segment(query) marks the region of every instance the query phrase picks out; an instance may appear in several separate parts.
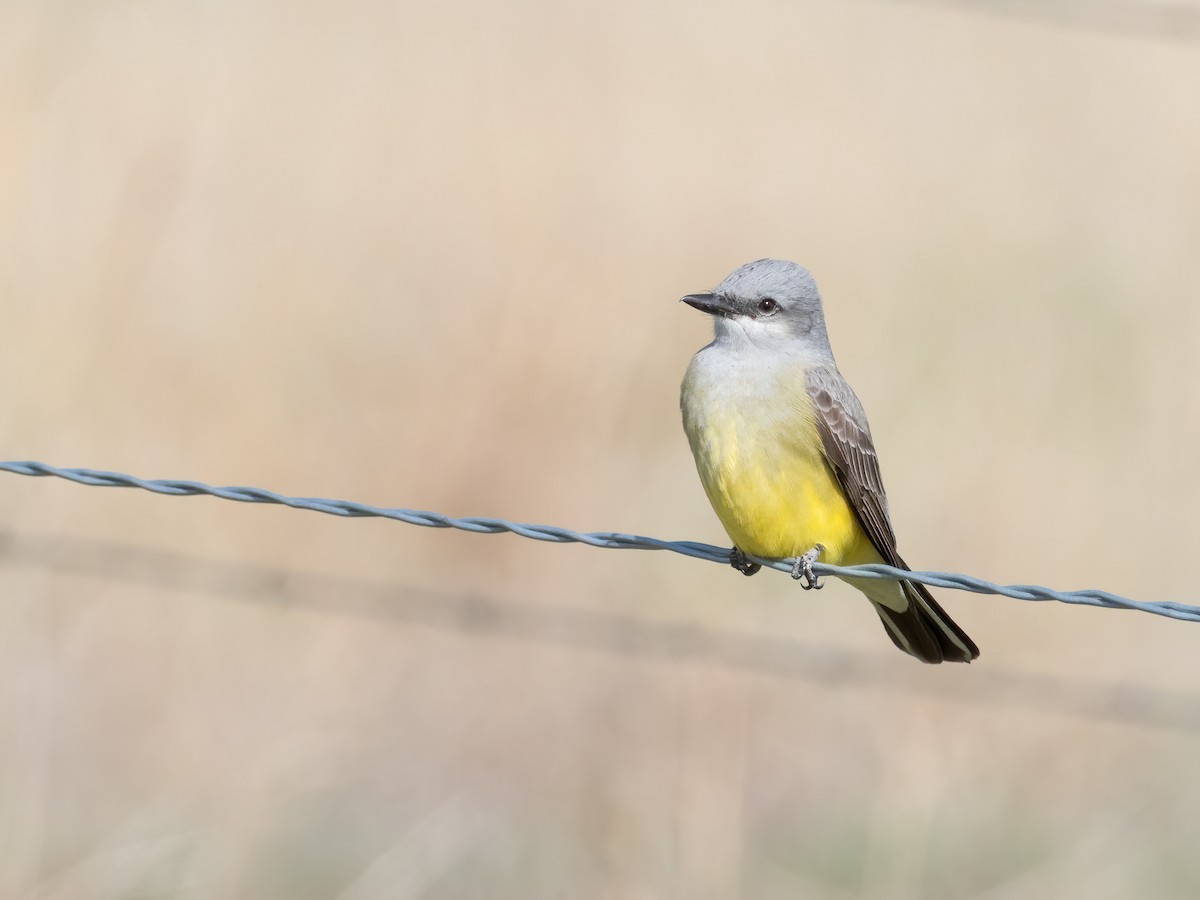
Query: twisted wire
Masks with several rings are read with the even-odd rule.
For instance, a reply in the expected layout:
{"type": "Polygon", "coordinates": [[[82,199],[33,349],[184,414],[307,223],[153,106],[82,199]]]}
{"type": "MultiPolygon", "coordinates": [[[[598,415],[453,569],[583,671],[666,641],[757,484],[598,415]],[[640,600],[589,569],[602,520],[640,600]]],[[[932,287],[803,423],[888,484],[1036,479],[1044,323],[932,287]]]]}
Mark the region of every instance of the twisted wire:
{"type": "MultiPolygon", "coordinates": [[[[509,532],[528,539],[557,543],[577,543],[608,549],[664,550],[695,558],[728,565],[730,549],[693,541],[670,541],[617,532],[579,532],[563,527],[512,522],[504,519],[478,516],[456,517],[429,511],[383,507],[335,499],[291,497],[260,488],[235,486],[217,487],[194,481],[167,479],[143,479],[126,474],[82,468],[60,468],[33,461],[0,461],[0,471],[35,477],[53,476],[84,485],[99,487],[130,487],[171,496],[207,495],[238,502],[274,504],[343,517],[378,517],[425,527],[452,528],[469,532],[491,534],[509,532]]],[[[908,571],[883,564],[842,567],[818,562],[813,565],[814,574],[825,576],[917,581],[928,586],[1002,596],[1025,601],[1054,601],[1068,604],[1139,611],[1183,621],[1200,622],[1200,607],[1176,602],[1138,601],[1101,590],[1058,591],[1035,585],[1000,585],[967,575],[933,571],[908,571]]],[[[762,566],[791,573],[795,559],[775,560],[747,556],[762,566]]]]}

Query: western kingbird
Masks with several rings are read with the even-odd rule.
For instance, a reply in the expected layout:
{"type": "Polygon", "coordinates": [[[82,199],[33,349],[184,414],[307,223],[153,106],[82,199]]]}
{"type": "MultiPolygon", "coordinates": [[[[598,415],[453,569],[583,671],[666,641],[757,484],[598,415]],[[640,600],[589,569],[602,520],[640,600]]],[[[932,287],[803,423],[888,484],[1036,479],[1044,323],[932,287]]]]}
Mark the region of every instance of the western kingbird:
{"type": "MultiPolygon", "coordinates": [[[[899,554],[866,415],[856,395],[837,369],[828,338],[819,291],[809,271],[790,261],[764,259],[737,268],[712,292],[684,296],[682,301],[714,317],[714,340],[694,355],[682,383],[681,404],[684,426],[705,492],[734,545],[730,563],[748,576],[760,569],[743,554],[766,558],[799,558],[792,575],[805,578],[805,588],[820,587],[810,569],[817,557],[833,565],[884,563],[908,570],[899,554]]],[[[912,581],[846,579],[872,602],[894,644],[925,663],[970,662],[980,654],[976,645],[946,614],[924,586],[912,581]]]]}

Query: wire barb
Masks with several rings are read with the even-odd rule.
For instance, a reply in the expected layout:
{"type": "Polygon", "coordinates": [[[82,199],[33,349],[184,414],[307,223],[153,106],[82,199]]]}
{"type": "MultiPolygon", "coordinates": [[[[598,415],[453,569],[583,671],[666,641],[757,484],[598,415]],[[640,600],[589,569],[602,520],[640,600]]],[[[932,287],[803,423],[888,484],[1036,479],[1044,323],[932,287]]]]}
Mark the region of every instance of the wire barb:
{"type": "MultiPolygon", "coordinates": [[[[452,517],[435,512],[373,506],[344,500],[290,497],[255,487],[214,487],[199,482],[180,480],[148,480],[125,474],[82,468],[59,468],[35,461],[0,461],[0,471],[35,477],[53,476],[84,485],[100,487],[132,487],[170,496],[207,495],[238,502],[274,504],[344,517],[380,517],[414,525],[491,534],[509,532],[528,539],[558,543],[578,543],[608,549],[664,550],[728,566],[730,559],[730,549],[692,541],[669,541],[615,532],[583,533],[555,526],[517,523],[493,517],[452,517]]],[[[1100,590],[1057,591],[1034,585],[999,585],[966,575],[927,571],[907,571],[883,564],[842,567],[816,562],[811,565],[814,575],[826,576],[915,581],[928,586],[997,595],[1025,601],[1055,601],[1070,604],[1139,611],[1183,621],[1200,622],[1200,607],[1181,603],[1138,601],[1100,590]]],[[[796,559],[768,559],[745,555],[749,561],[790,574],[796,564],[796,559]]]]}

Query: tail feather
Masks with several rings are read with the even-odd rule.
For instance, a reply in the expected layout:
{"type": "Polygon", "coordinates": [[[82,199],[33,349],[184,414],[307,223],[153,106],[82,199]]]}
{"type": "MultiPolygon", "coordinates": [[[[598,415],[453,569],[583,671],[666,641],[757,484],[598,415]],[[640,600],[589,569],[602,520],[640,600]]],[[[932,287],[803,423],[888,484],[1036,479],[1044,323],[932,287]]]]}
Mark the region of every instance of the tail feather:
{"type": "Polygon", "coordinates": [[[943,662],[969,662],[979,656],[978,648],[969,636],[951,619],[934,599],[924,585],[907,581],[899,583],[908,602],[906,609],[899,612],[878,602],[873,603],[890,638],[902,650],[926,663],[935,664],[943,662]]]}

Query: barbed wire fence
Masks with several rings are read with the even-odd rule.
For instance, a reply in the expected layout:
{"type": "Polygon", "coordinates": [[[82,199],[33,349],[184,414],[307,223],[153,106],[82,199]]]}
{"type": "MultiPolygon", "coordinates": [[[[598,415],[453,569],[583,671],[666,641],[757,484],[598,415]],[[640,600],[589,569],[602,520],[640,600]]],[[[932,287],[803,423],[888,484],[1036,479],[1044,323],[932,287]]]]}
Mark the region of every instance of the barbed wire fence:
{"type": "Polygon", "coordinates": [[[213,559],[176,550],[66,535],[22,533],[0,529],[0,565],[29,569],[220,598],[227,601],[369,621],[390,627],[426,629],[473,639],[510,641],[582,651],[618,659],[670,666],[703,666],[768,678],[786,684],[847,688],[928,697],[937,701],[1033,710],[1131,727],[1200,733],[1200,695],[1178,687],[1164,687],[1100,677],[1094,671],[1061,675],[990,664],[983,668],[973,667],[970,679],[923,678],[924,667],[895,667],[890,655],[824,640],[715,627],[694,621],[670,621],[636,615],[626,611],[530,602],[471,591],[372,580],[353,574],[321,573],[241,561],[213,559]]]}
{"type": "MultiPolygon", "coordinates": [[[[135,488],[170,496],[205,495],[238,502],[278,505],[343,517],[377,517],[425,527],[450,528],[481,534],[511,533],[529,539],[554,543],[577,543],[607,549],[663,550],[724,565],[729,563],[730,549],[693,541],[670,541],[616,532],[580,532],[556,526],[516,523],[494,517],[453,517],[436,512],[377,506],[336,499],[291,497],[257,487],[216,487],[193,481],[169,479],[144,479],[121,473],[83,468],[61,468],[34,461],[0,461],[0,471],[32,477],[56,477],[86,486],[135,488]]],[[[1059,591],[1037,585],[1000,585],[967,575],[934,571],[909,571],[882,564],[841,567],[818,562],[813,565],[814,574],[824,576],[916,581],[928,586],[1002,596],[1023,601],[1042,602],[1050,601],[1103,608],[1133,610],[1183,621],[1200,622],[1200,606],[1168,601],[1138,601],[1098,589],[1059,591]]],[[[794,559],[774,560],[748,556],[755,563],[791,574],[794,559]]]]}

